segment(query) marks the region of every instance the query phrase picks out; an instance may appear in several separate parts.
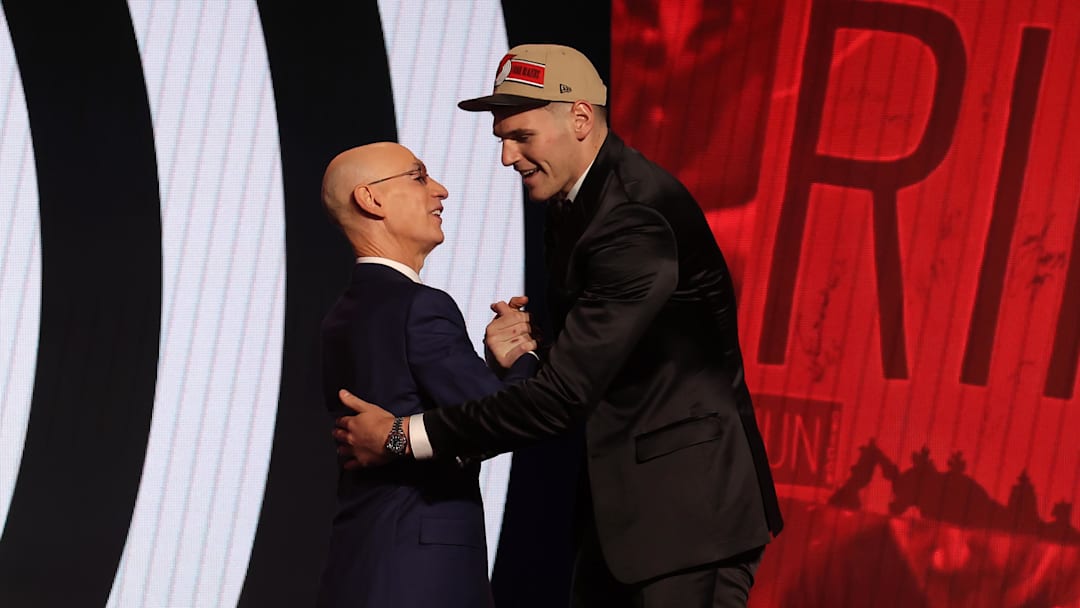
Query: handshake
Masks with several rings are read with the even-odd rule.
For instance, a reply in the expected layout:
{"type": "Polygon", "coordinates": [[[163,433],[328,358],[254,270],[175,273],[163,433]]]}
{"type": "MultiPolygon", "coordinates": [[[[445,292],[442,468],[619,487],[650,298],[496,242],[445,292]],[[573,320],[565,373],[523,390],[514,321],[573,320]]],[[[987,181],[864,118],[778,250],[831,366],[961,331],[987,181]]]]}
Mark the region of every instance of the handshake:
{"type": "MultiPolygon", "coordinates": [[[[338,418],[332,434],[338,445],[337,450],[343,461],[342,466],[347,469],[381,465],[392,459],[388,448],[391,435],[401,444],[397,455],[416,455],[410,440],[410,417],[396,417],[377,405],[366,401],[342,389],[338,395],[341,402],[355,413],[338,418]]],[[[524,296],[515,296],[507,302],[501,301],[492,304],[491,308],[496,316],[487,326],[484,341],[488,370],[477,360],[473,364],[486,374],[494,373],[500,380],[511,382],[515,374],[510,370],[522,355],[536,356],[540,335],[532,324],[530,314],[523,310],[529,299],[524,296]]],[[[496,379],[487,392],[467,396],[480,397],[497,389],[501,383],[496,379]]],[[[459,361],[458,369],[469,369],[466,361],[459,361]]],[[[430,457],[429,447],[423,451],[430,457]]],[[[535,365],[523,369],[535,370],[535,365]]],[[[428,441],[424,433],[424,445],[428,441]]],[[[431,392],[438,389],[427,387],[431,392]]],[[[476,356],[471,354],[466,359],[476,356]]]]}
{"type": "Polygon", "coordinates": [[[514,296],[507,302],[500,301],[492,304],[491,309],[496,315],[488,325],[485,332],[485,357],[489,366],[501,377],[505,372],[521,356],[528,353],[536,354],[541,337],[537,327],[532,324],[530,314],[523,310],[529,299],[525,296],[514,296]]]}

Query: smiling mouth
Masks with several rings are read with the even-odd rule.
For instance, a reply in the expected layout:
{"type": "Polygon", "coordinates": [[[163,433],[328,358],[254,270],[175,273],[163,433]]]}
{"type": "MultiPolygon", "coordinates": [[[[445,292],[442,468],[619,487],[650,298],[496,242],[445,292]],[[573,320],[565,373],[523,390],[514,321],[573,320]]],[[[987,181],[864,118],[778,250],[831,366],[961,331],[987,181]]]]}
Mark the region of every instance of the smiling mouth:
{"type": "Polygon", "coordinates": [[[539,170],[538,168],[534,168],[526,171],[521,172],[521,175],[522,179],[526,179],[531,176],[537,173],[539,170]]]}
{"type": "Polygon", "coordinates": [[[442,213],[444,209],[439,208],[432,211],[431,214],[437,217],[441,218],[442,213]]]}

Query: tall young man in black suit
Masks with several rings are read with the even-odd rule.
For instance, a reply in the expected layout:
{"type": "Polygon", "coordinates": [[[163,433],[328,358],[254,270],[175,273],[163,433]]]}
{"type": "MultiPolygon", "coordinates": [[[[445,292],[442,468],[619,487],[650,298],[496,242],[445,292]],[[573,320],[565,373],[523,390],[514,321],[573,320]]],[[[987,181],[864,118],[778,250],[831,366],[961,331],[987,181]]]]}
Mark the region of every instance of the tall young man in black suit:
{"type": "MultiPolygon", "coordinates": [[[[497,67],[494,94],[458,104],[467,111],[492,111],[494,135],[502,141],[502,163],[519,171],[531,199],[549,202],[546,250],[555,341],[537,377],[489,397],[407,419],[414,458],[450,458],[495,450],[505,451],[564,432],[584,420],[592,520],[586,523],[574,568],[573,606],[744,606],[765,544],[783,527],[771,475],[745,379],[737,329],[734,292],[727,266],[697,203],[681,183],[608,131],[606,116],[607,90],[590,61],[572,48],[552,45],[522,45],[510,50],[497,67]]],[[[393,459],[384,446],[396,417],[345,392],[341,399],[358,412],[339,438],[361,465],[377,465],[393,459]]]]}

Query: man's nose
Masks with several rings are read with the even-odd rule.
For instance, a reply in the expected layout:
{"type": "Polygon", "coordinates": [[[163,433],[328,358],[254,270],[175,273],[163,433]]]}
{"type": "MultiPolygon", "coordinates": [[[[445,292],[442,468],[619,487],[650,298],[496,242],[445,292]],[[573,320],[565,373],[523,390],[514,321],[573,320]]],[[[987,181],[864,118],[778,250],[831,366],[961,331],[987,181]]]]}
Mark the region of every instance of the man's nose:
{"type": "Polygon", "coordinates": [[[516,143],[512,141],[502,140],[501,161],[504,166],[510,166],[517,162],[520,158],[520,154],[516,143]]]}
{"type": "Polygon", "coordinates": [[[442,199],[446,199],[448,196],[448,190],[439,182],[433,178],[429,178],[431,182],[434,187],[434,191],[433,193],[436,198],[442,199]]]}

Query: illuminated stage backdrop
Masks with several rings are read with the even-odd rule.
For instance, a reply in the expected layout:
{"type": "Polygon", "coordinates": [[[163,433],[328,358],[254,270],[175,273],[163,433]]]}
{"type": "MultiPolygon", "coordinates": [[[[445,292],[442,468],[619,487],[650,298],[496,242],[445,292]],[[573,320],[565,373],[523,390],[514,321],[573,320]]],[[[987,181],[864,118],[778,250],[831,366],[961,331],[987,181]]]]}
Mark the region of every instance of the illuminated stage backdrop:
{"type": "Polygon", "coordinates": [[[656,2],[613,1],[612,110],[615,129],[682,179],[702,204],[739,283],[742,339],[748,374],[788,526],[767,553],[755,591],[753,606],[1080,606],[1080,538],[1073,506],[1080,497],[1080,397],[1076,393],[1080,323],[1080,93],[1080,5],[1066,0],[881,2],[838,0],[747,0],[656,2]]]}

